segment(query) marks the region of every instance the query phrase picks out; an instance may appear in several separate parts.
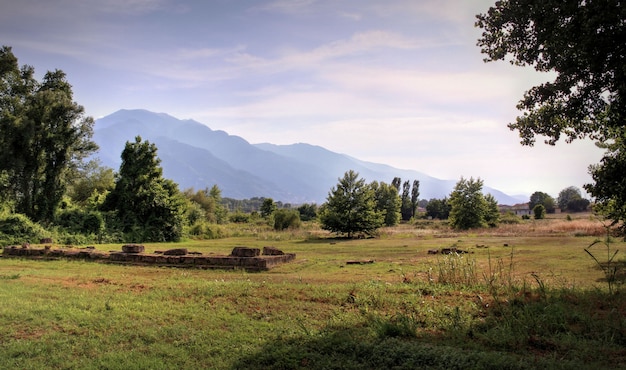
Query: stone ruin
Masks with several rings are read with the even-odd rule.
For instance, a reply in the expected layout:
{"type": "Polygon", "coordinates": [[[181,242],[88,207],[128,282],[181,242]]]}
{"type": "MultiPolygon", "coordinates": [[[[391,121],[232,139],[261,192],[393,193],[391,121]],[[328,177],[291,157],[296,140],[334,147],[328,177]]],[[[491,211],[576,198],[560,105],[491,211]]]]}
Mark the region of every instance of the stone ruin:
{"type": "Polygon", "coordinates": [[[152,253],[145,253],[145,246],[137,244],[124,244],[121,251],[115,251],[105,252],[97,250],[92,246],[81,248],[68,247],[64,248],[54,248],[47,246],[40,248],[31,247],[28,243],[21,246],[9,246],[4,248],[3,257],[23,257],[39,259],[58,259],[62,258],[90,260],[100,262],[135,265],[146,265],[210,269],[244,269],[248,271],[266,271],[278,265],[295,260],[295,253],[286,253],[274,247],[263,247],[262,253],[259,248],[253,248],[242,246],[235,247],[229,256],[206,256],[199,252],[190,252],[185,248],[177,248],[164,251],[156,251],[152,253]]]}

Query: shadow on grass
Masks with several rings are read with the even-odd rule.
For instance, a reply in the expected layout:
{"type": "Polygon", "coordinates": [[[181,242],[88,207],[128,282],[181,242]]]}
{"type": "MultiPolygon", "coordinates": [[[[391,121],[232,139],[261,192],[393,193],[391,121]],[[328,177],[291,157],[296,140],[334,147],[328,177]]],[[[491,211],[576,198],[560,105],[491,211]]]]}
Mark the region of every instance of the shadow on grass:
{"type": "Polygon", "coordinates": [[[504,356],[483,351],[460,350],[454,347],[433,345],[422,339],[394,337],[378,338],[367,335],[367,330],[348,327],[334,327],[325,329],[318,334],[311,334],[287,339],[281,338],[268,343],[258,352],[242,358],[234,365],[233,369],[377,369],[441,369],[464,368],[497,369],[516,369],[537,368],[529,365],[522,357],[504,356]]]}
{"type": "Polygon", "coordinates": [[[383,321],[366,316],[356,326],[329,326],[318,332],[304,331],[302,335],[276,338],[268,342],[258,351],[237,360],[232,369],[537,369],[575,369],[618,368],[626,366],[626,298],[623,294],[609,295],[598,290],[544,290],[536,289],[514,293],[474,312],[474,320],[463,325],[452,327],[443,327],[419,320],[420,329],[409,331],[388,330],[398,328],[397,323],[383,321]]]}
{"type": "Polygon", "coordinates": [[[598,282],[602,282],[606,283],[610,275],[614,282],[618,284],[624,284],[626,281],[626,260],[621,260],[619,261],[613,262],[609,265],[608,263],[604,262],[600,263],[600,266],[597,267],[597,269],[605,272],[605,276],[597,280],[598,282]],[[612,271],[615,271],[614,275],[612,275],[612,271]]]}

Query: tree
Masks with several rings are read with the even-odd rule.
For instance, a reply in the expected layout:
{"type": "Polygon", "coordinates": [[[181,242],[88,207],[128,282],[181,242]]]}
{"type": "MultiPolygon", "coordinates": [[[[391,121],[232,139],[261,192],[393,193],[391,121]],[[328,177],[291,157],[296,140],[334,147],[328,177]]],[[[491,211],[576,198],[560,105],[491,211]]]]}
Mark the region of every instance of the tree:
{"type": "Polygon", "coordinates": [[[77,170],[69,183],[67,192],[72,201],[80,206],[87,207],[91,207],[90,200],[100,196],[105,195],[113,189],[115,184],[115,176],[112,168],[101,166],[99,160],[92,160],[81,166],[77,170]]]}
{"type": "Polygon", "coordinates": [[[66,191],[68,173],[79,165],[86,156],[97,150],[97,145],[91,140],[94,122],[92,118],[84,115],[84,108],[73,101],[73,91],[62,70],[49,71],[45,74],[41,83],[34,78],[34,68],[27,66],[19,67],[17,59],[13,54],[10,47],[5,46],[0,49],[0,172],[9,178],[8,187],[3,187],[4,196],[14,201],[16,211],[25,214],[36,221],[51,221],[66,191]]]}
{"type": "Polygon", "coordinates": [[[412,216],[412,208],[410,200],[410,181],[406,180],[402,185],[401,206],[401,216],[403,221],[409,221],[412,216]]]}
{"type": "Polygon", "coordinates": [[[490,227],[497,227],[499,223],[500,219],[500,214],[498,206],[498,202],[492,194],[486,194],[484,197],[484,204],[485,208],[483,218],[485,223],[490,227]]]}
{"type": "Polygon", "coordinates": [[[536,205],[543,205],[545,209],[545,212],[550,213],[555,213],[555,201],[551,196],[546,193],[540,191],[536,191],[530,196],[529,205],[529,209],[533,210],[536,205]]]}
{"type": "Polygon", "coordinates": [[[451,226],[456,229],[465,229],[478,228],[488,226],[493,227],[497,226],[499,215],[497,211],[497,202],[493,196],[489,195],[486,198],[482,193],[483,181],[479,178],[475,180],[472,177],[468,180],[461,178],[450,195],[450,210],[449,221],[451,226]]]}
{"type": "Polygon", "coordinates": [[[123,232],[128,233],[130,237],[138,241],[178,241],[182,235],[182,229],[184,221],[185,201],[177,186],[173,181],[163,178],[156,146],[137,136],[134,143],[127,142],[122,153],[122,162],[114,190],[108,195],[104,205],[104,210],[115,210],[123,232]]]}
{"type": "MultiPolygon", "coordinates": [[[[419,190],[419,180],[414,180],[411,188],[411,181],[407,180],[402,184],[401,207],[401,216],[403,221],[407,221],[414,217],[417,211],[418,204],[419,190]]],[[[399,177],[394,178],[394,183],[391,185],[398,188],[401,181],[399,177]]]]}
{"type": "Polygon", "coordinates": [[[589,138],[599,141],[599,146],[607,150],[600,163],[589,168],[594,184],[585,184],[585,189],[596,199],[600,209],[616,222],[626,220],[626,179],[623,175],[626,164],[626,126],[626,83],[626,42],[626,6],[623,1],[604,1],[508,0],[499,1],[484,14],[477,15],[476,25],[484,31],[478,42],[482,52],[487,55],[486,62],[508,59],[515,65],[530,66],[541,72],[551,72],[555,80],[534,87],[525,93],[517,108],[523,112],[509,128],[518,131],[524,145],[533,145],[537,136],[543,136],[548,144],[554,145],[564,134],[567,143],[576,139],[589,138]]]}
{"type": "Polygon", "coordinates": [[[571,186],[562,190],[559,194],[557,201],[560,208],[564,211],[574,212],[578,212],[585,211],[588,207],[590,202],[582,197],[580,189],[573,186],[571,186]]]}
{"type": "Polygon", "coordinates": [[[344,174],[344,177],[339,179],[338,184],[330,190],[326,202],[321,208],[319,217],[322,229],[337,233],[343,233],[352,238],[357,233],[364,233],[369,235],[383,225],[384,220],[382,214],[376,211],[376,207],[375,194],[371,186],[366,184],[364,180],[359,178],[359,174],[351,170],[344,174]]]}
{"type": "Polygon", "coordinates": [[[394,177],[391,184],[396,190],[399,194],[402,182],[400,177],[394,177]]]}
{"type": "Polygon", "coordinates": [[[427,217],[429,217],[433,219],[437,219],[442,220],[448,219],[450,211],[449,201],[447,197],[441,199],[431,199],[426,206],[426,213],[427,217]]]}
{"type": "Polygon", "coordinates": [[[276,211],[277,207],[275,203],[272,198],[265,198],[260,208],[260,212],[262,217],[264,218],[268,218],[269,217],[276,211]]]}
{"type": "Polygon", "coordinates": [[[298,207],[297,209],[300,215],[300,219],[303,221],[308,221],[313,220],[317,218],[318,207],[315,203],[307,204],[305,203],[298,207]]]}
{"type": "Polygon", "coordinates": [[[213,199],[214,207],[214,214],[215,222],[219,224],[226,222],[228,212],[222,203],[222,199],[221,190],[215,183],[209,191],[209,198],[213,199]]]}
{"type": "Polygon", "coordinates": [[[411,191],[411,201],[412,217],[413,217],[417,214],[419,198],[419,193],[420,195],[419,188],[420,183],[418,180],[414,180],[413,183],[411,191]]]}
{"type": "MultiPolygon", "coordinates": [[[[624,174],[626,173],[626,150],[624,150],[626,141],[626,134],[621,137],[616,139],[614,144],[606,146],[607,150],[607,154],[603,157],[600,165],[596,165],[590,166],[590,171],[594,184],[585,185],[585,190],[595,197],[595,203],[594,209],[600,212],[613,221],[612,227],[621,221],[626,221],[626,183],[624,174]]],[[[626,233],[626,222],[621,222],[619,227],[623,233],[626,233]]]]}
{"type": "Polygon", "coordinates": [[[384,218],[384,226],[394,226],[398,224],[401,216],[400,213],[401,201],[396,188],[394,185],[390,185],[383,182],[379,183],[375,181],[371,183],[373,191],[374,190],[376,202],[376,210],[382,214],[384,218]]]}

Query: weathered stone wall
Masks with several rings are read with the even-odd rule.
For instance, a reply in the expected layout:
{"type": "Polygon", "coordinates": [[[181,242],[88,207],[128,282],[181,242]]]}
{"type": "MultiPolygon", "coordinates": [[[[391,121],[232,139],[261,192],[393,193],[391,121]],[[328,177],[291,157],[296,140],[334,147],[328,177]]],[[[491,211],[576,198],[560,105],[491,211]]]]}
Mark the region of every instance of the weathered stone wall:
{"type": "Polygon", "coordinates": [[[245,269],[251,271],[264,271],[283,263],[295,260],[295,254],[285,253],[274,248],[274,255],[259,255],[257,248],[237,247],[230,256],[205,256],[197,252],[188,253],[186,249],[180,248],[158,253],[143,253],[143,246],[133,245],[124,245],[121,251],[101,252],[92,247],[82,248],[64,248],[58,249],[49,247],[39,248],[11,246],[4,248],[3,256],[12,257],[46,258],[50,259],[61,258],[72,258],[124,264],[149,265],[175,267],[186,267],[210,269],[245,269]],[[232,255],[250,255],[249,257],[232,255]]]}

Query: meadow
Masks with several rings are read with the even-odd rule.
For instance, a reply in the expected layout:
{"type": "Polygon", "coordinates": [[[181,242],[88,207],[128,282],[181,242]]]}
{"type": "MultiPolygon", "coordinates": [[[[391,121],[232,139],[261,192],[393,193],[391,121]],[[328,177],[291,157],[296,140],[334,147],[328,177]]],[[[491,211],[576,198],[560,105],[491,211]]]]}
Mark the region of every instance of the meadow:
{"type": "MultiPolygon", "coordinates": [[[[337,239],[310,223],[298,230],[275,232],[260,225],[230,225],[229,238],[168,244],[145,244],[147,251],[180,246],[209,255],[226,255],[236,246],[274,246],[286,252],[298,254],[295,261],[264,272],[226,271],[130,266],[67,260],[41,261],[0,257],[0,369],[299,369],[467,369],[533,369],[537,368],[590,369],[626,367],[626,301],[622,289],[624,262],[620,253],[607,264],[614,252],[625,248],[622,238],[608,237],[603,224],[586,214],[568,221],[563,214],[544,220],[530,220],[493,229],[458,232],[437,221],[423,221],[382,230],[375,239],[337,239]],[[427,253],[443,247],[469,252],[447,255],[427,253]],[[585,250],[597,257],[597,263],[585,250]]],[[[101,250],[119,249],[119,245],[96,245],[101,250]]]]}

